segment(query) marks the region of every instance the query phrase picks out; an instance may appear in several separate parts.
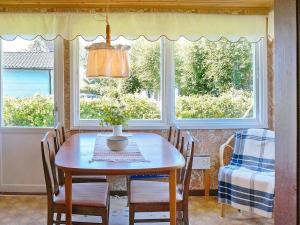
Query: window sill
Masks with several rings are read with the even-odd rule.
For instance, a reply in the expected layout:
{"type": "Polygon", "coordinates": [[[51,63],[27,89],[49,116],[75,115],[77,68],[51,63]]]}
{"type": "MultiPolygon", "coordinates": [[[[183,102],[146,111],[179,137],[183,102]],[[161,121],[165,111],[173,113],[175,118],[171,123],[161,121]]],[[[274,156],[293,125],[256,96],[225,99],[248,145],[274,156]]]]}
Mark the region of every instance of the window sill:
{"type": "Polygon", "coordinates": [[[52,127],[0,127],[0,132],[3,133],[45,133],[51,130],[51,129],[55,129],[52,127]]]}
{"type": "MultiPolygon", "coordinates": [[[[207,129],[238,129],[259,128],[268,128],[266,121],[265,123],[250,119],[203,119],[199,120],[195,119],[193,120],[176,120],[175,123],[177,125],[182,129],[196,130],[207,129]]],[[[156,130],[169,129],[170,124],[159,121],[143,121],[135,121],[129,122],[129,124],[122,129],[126,130],[156,130]]],[[[109,130],[113,129],[109,126],[99,126],[97,120],[91,120],[87,121],[80,121],[75,125],[70,128],[73,130],[109,130]]]]}

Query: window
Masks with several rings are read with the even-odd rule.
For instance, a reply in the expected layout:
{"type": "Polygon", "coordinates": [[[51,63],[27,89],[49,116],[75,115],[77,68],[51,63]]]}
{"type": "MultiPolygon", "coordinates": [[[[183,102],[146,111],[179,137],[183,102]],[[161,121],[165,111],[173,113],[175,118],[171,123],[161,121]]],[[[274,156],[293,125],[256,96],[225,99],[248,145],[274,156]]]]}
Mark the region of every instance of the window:
{"type": "MultiPolygon", "coordinates": [[[[88,122],[92,120],[97,120],[102,106],[114,104],[118,100],[125,106],[126,112],[132,121],[145,120],[151,121],[155,120],[158,121],[162,119],[161,79],[160,58],[160,41],[150,42],[141,37],[139,39],[132,41],[120,38],[112,42],[112,44],[123,44],[130,45],[131,49],[129,51],[129,60],[130,74],[128,79],[95,78],[86,78],[87,51],[85,47],[93,43],[80,38],[79,37],[78,43],[79,53],[78,51],[79,61],[79,66],[78,71],[79,75],[78,79],[79,93],[79,112],[78,119],[82,121],[88,122]]],[[[98,38],[95,42],[104,41],[104,38],[98,38]]]]}
{"type": "Polygon", "coordinates": [[[233,128],[264,127],[266,123],[266,88],[264,39],[256,43],[251,43],[243,39],[237,42],[231,42],[225,39],[214,42],[202,38],[194,43],[181,37],[178,41],[170,41],[164,38],[153,43],[141,37],[133,42],[120,37],[115,43],[130,44],[131,48],[129,54],[130,74],[129,78],[120,80],[107,78],[85,79],[85,69],[87,54],[85,47],[92,43],[79,38],[73,45],[73,60],[75,76],[73,80],[74,100],[74,118],[73,123],[74,127],[89,126],[98,126],[97,119],[101,106],[109,103],[119,96],[131,113],[130,117],[129,128],[142,128],[165,127],[169,124],[174,122],[185,128],[233,128]],[[79,59],[79,69],[76,65],[79,59]]]}
{"type": "Polygon", "coordinates": [[[30,41],[19,38],[14,39],[16,40],[10,41],[1,40],[1,74],[2,88],[1,92],[3,105],[2,103],[2,126],[7,127],[53,127],[56,117],[55,111],[56,108],[55,91],[54,54],[55,44],[54,46],[54,41],[46,41],[40,37],[30,41]]]}
{"type": "Polygon", "coordinates": [[[253,44],[246,41],[232,42],[223,39],[217,42],[211,42],[204,38],[196,42],[191,42],[182,38],[175,43],[175,81],[176,87],[175,91],[176,103],[176,119],[187,119],[222,118],[226,119],[231,118],[256,118],[253,109],[256,104],[254,91],[255,87],[254,79],[255,75],[253,72],[254,58],[253,44]]]}

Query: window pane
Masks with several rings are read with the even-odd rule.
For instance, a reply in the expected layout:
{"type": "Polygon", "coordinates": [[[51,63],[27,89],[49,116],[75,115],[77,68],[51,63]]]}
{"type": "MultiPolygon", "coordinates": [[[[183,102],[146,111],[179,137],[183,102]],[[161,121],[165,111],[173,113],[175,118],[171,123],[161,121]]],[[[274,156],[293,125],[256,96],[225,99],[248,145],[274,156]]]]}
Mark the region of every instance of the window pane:
{"type": "Polygon", "coordinates": [[[30,41],[29,41],[18,38],[13,41],[2,41],[2,65],[3,97],[4,101],[3,106],[3,118],[4,126],[17,126],[40,127],[49,127],[54,125],[54,117],[53,113],[54,105],[54,43],[51,41],[45,41],[40,38],[30,41]]]}
{"type": "Polygon", "coordinates": [[[255,97],[254,88],[255,90],[253,71],[253,44],[246,41],[241,41],[233,43],[223,39],[216,42],[211,42],[204,38],[196,42],[191,42],[182,38],[175,43],[175,65],[176,63],[175,75],[176,91],[175,89],[176,103],[176,119],[183,119],[212,118],[255,118],[254,110],[255,106],[254,95],[255,97]]]}
{"type": "MultiPolygon", "coordinates": [[[[100,111],[103,106],[118,104],[125,105],[125,110],[130,119],[161,119],[161,102],[160,49],[160,41],[150,42],[143,38],[139,38],[138,40],[131,41],[124,38],[120,38],[111,44],[124,44],[132,46],[129,52],[129,62],[130,72],[129,77],[125,79],[111,78],[86,78],[87,50],[84,48],[94,42],[88,42],[80,38],[79,41],[79,51],[80,63],[79,67],[80,91],[80,119],[98,119],[100,111]]],[[[103,41],[103,38],[99,38],[96,42],[103,41]]]]}

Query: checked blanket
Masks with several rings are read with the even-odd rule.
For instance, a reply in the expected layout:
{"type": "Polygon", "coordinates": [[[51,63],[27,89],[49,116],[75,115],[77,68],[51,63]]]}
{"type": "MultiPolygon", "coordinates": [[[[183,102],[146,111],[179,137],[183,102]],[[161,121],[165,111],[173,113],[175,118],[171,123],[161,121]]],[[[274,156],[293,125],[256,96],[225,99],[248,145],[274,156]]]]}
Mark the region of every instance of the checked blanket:
{"type": "Polygon", "coordinates": [[[239,209],[255,213],[265,217],[272,217],[274,200],[275,176],[275,135],[273,131],[262,129],[250,129],[248,130],[240,131],[235,134],[235,145],[231,161],[229,165],[220,168],[218,180],[218,198],[220,203],[227,204],[239,209]]]}

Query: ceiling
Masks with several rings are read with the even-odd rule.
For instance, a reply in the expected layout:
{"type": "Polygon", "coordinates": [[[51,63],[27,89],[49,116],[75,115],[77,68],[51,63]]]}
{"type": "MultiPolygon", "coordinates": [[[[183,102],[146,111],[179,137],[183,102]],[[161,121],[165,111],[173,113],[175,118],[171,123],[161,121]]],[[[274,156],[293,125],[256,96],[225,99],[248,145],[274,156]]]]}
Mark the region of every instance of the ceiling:
{"type": "Polygon", "coordinates": [[[35,10],[43,8],[47,11],[73,11],[75,10],[80,11],[86,9],[91,10],[102,11],[106,10],[108,4],[109,6],[109,11],[170,11],[208,13],[220,13],[243,14],[267,14],[273,7],[273,0],[143,0],[145,1],[139,0],[42,0],[0,0],[0,11],[19,11],[31,9],[35,10]]]}

